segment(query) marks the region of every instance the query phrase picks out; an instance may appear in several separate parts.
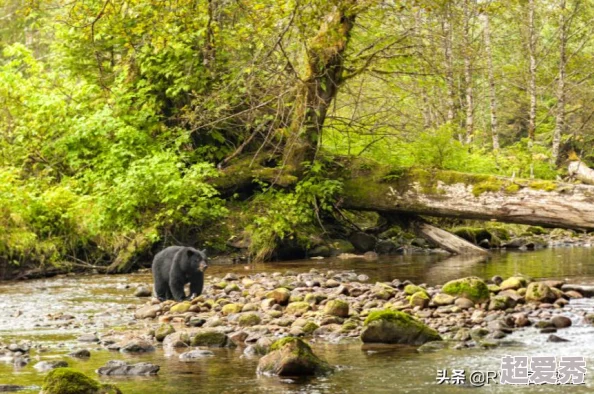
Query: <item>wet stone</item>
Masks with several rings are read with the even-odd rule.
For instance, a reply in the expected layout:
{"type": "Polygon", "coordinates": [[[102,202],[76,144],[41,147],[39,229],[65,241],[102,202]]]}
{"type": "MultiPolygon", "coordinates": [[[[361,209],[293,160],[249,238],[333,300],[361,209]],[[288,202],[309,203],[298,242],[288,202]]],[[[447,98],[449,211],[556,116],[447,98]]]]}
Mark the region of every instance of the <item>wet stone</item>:
{"type": "Polygon", "coordinates": [[[143,363],[132,364],[119,360],[111,360],[104,366],[96,370],[99,375],[118,376],[138,376],[153,375],[157,374],[160,369],[160,366],[154,364],[141,362],[143,363]]]}

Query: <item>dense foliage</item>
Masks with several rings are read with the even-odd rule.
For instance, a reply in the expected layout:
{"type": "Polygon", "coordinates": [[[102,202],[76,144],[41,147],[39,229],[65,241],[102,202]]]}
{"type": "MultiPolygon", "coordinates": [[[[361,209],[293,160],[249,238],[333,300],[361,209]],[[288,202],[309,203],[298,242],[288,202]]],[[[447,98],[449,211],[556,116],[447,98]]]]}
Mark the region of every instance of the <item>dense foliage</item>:
{"type": "Polygon", "coordinates": [[[175,0],[170,2],[139,0],[41,1],[0,0],[0,264],[57,264],[66,260],[108,262],[135,242],[149,247],[169,236],[193,235],[192,242],[223,250],[226,242],[213,240],[208,227],[217,228],[223,219],[248,231],[254,256],[268,258],[277,243],[288,238],[307,244],[311,233],[323,230],[323,218],[333,212],[333,201],[342,189],[340,179],[328,179],[326,170],[334,155],[360,155],[400,167],[422,166],[464,171],[552,179],[563,174],[563,161],[573,149],[586,161],[594,159],[592,125],[593,79],[588,66],[594,47],[591,20],[594,10],[589,2],[532,0],[479,2],[475,0],[402,2],[361,0],[301,1],[247,0],[175,0]],[[253,186],[249,193],[221,194],[214,182],[228,164],[239,157],[251,157],[253,162],[296,171],[297,182],[281,187],[268,178],[253,186]],[[294,161],[305,161],[303,169],[294,167],[294,161]],[[295,154],[301,147],[313,154],[295,154]]]}

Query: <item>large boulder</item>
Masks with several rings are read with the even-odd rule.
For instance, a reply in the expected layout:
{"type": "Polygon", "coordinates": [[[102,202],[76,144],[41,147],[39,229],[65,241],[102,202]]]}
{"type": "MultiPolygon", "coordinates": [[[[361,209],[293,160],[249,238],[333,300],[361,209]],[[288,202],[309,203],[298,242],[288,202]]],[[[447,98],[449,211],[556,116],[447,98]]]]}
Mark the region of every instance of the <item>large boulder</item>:
{"type": "Polygon", "coordinates": [[[110,385],[103,385],[96,381],[88,377],[82,373],[69,368],[57,368],[48,373],[44,380],[40,394],[121,394],[121,392],[117,387],[110,385]]]}
{"type": "Polygon", "coordinates": [[[390,310],[373,311],[369,314],[364,323],[364,328],[361,334],[361,340],[365,343],[377,343],[400,344],[420,345],[431,341],[442,340],[439,334],[433,329],[403,312],[390,310]]]}
{"type": "Polygon", "coordinates": [[[288,337],[275,341],[270,348],[270,353],[260,359],[257,369],[257,374],[264,374],[282,376],[308,376],[324,374],[329,372],[333,369],[327,363],[316,356],[311,349],[309,345],[300,339],[293,337],[288,337]]]}
{"type": "Polygon", "coordinates": [[[554,302],[557,298],[554,293],[549,286],[542,282],[531,282],[527,288],[525,297],[526,301],[537,302],[543,302],[547,303],[550,302],[554,302]]]}
{"type": "Polygon", "coordinates": [[[476,303],[480,303],[489,300],[490,294],[488,287],[484,281],[476,277],[461,278],[463,279],[453,280],[446,283],[441,290],[443,293],[458,297],[464,297],[476,303]]]}

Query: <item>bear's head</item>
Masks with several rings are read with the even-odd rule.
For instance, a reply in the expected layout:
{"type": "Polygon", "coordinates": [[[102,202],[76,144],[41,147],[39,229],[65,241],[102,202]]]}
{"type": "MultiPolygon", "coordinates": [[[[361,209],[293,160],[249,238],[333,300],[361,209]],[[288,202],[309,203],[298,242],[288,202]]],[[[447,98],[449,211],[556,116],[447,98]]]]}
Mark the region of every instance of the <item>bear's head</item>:
{"type": "Polygon", "coordinates": [[[197,250],[192,248],[188,248],[187,252],[189,261],[193,271],[197,271],[204,272],[208,267],[206,252],[206,249],[202,250],[197,250]]]}

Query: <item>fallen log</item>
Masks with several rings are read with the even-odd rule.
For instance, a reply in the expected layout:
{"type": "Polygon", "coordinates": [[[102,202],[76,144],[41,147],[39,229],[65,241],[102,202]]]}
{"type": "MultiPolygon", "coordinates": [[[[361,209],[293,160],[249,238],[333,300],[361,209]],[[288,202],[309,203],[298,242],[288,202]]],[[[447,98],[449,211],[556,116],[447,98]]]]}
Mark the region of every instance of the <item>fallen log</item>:
{"type": "Polygon", "coordinates": [[[419,222],[415,224],[416,232],[428,241],[437,245],[448,252],[459,255],[477,254],[480,255],[489,255],[488,251],[469,242],[458,236],[425,222],[419,222]]]}
{"type": "Polygon", "coordinates": [[[396,170],[376,164],[357,165],[351,162],[342,172],[344,183],[340,206],[347,209],[434,216],[496,221],[540,226],[590,230],[594,230],[594,186],[571,184],[553,181],[513,179],[488,175],[468,174],[449,171],[418,169],[396,170]]]}

